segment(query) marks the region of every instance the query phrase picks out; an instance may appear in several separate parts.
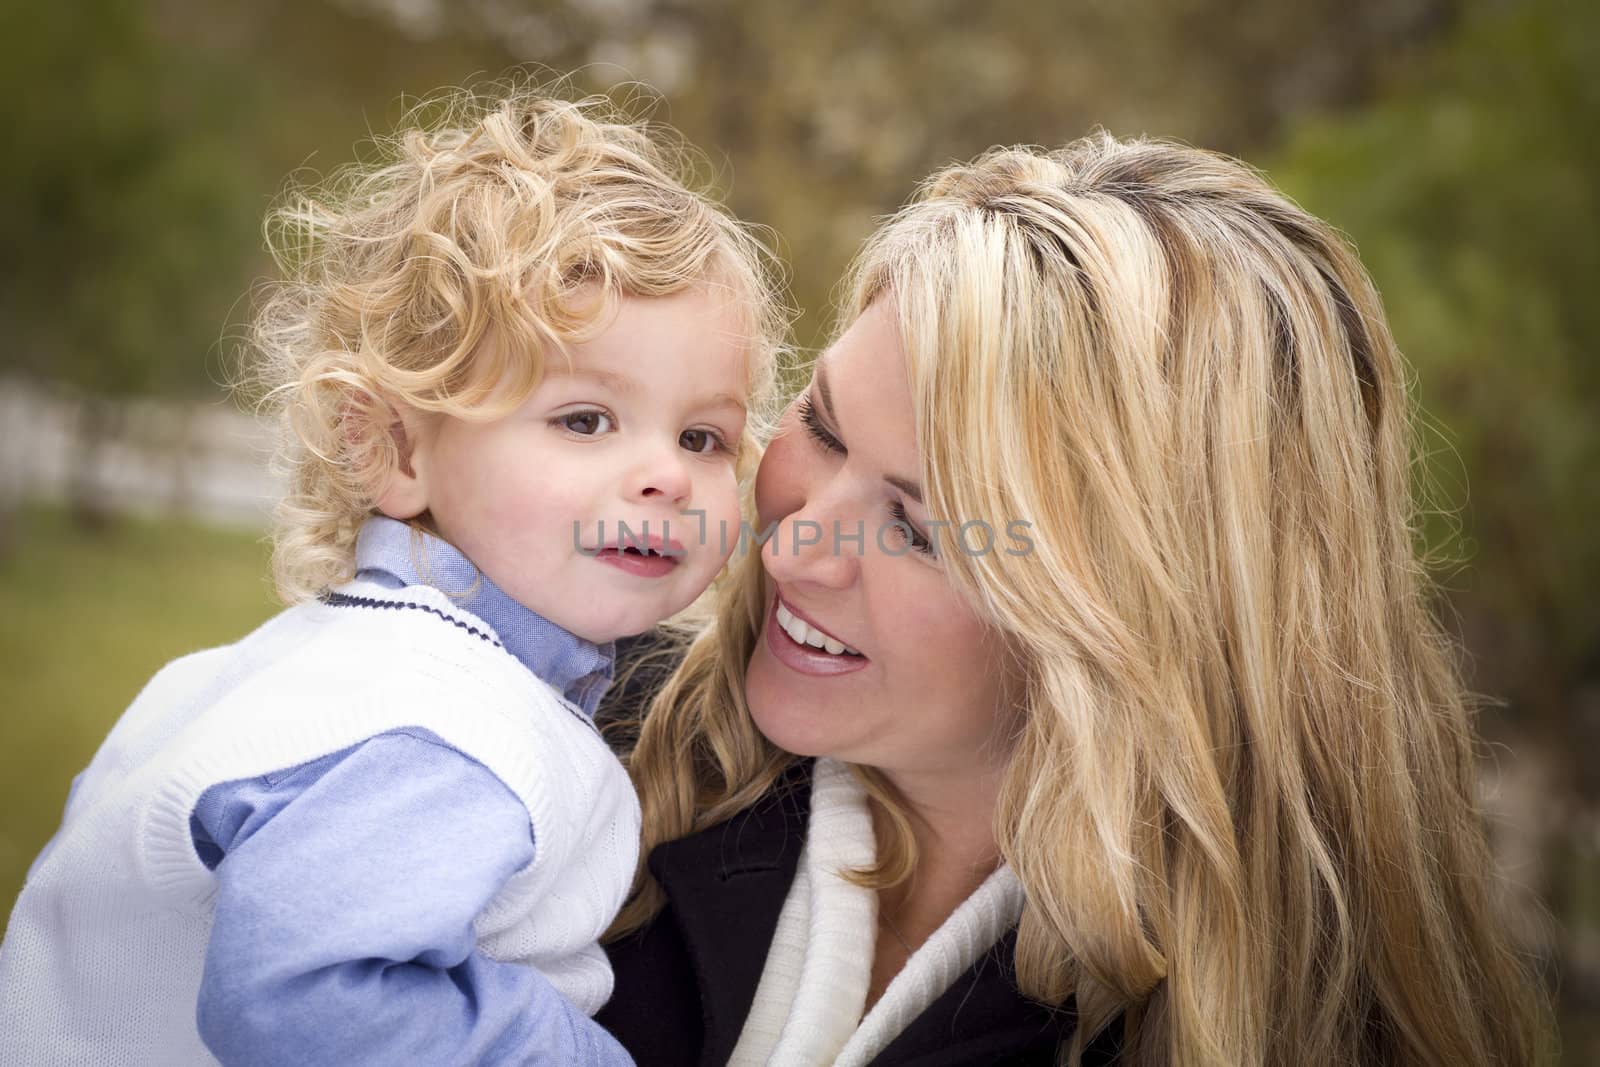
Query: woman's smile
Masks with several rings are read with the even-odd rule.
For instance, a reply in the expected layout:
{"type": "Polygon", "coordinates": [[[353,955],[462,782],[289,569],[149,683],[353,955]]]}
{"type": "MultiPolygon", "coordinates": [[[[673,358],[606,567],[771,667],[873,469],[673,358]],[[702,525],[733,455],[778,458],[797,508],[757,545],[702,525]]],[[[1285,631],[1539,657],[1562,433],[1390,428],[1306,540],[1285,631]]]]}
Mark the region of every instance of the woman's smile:
{"type": "Polygon", "coordinates": [[[850,673],[863,669],[872,661],[868,658],[801,618],[787,607],[779,596],[775,595],[766,622],[765,637],[768,648],[780,663],[800,673],[815,676],[832,676],[850,673]]]}

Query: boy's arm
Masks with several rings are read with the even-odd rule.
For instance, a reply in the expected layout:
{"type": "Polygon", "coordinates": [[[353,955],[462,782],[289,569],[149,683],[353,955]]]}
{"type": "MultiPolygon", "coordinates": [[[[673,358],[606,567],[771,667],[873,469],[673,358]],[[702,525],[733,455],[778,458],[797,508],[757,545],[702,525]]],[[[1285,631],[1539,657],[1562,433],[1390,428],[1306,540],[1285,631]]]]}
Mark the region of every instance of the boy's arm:
{"type": "Polygon", "coordinates": [[[632,1064],[620,1046],[530,967],[496,962],[477,950],[473,922],[511,875],[531,861],[534,846],[526,808],[489,770],[425,732],[393,732],[274,778],[254,779],[207,791],[192,818],[197,848],[214,866],[219,882],[217,908],[196,1010],[200,1034],[211,1051],[226,1064],[632,1064]]]}

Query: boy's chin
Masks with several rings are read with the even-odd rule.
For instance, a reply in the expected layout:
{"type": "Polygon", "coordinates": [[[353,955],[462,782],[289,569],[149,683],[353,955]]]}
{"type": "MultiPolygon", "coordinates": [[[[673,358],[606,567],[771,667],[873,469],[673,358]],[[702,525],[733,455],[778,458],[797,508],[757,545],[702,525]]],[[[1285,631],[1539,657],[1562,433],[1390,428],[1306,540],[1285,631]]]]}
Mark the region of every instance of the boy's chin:
{"type": "MultiPolygon", "coordinates": [[[[544,616],[550,621],[589,642],[600,645],[646,633],[659,624],[682,615],[695,606],[700,597],[683,601],[682,588],[675,590],[659,590],[655,596],[635,598],[637,602],[621,604],[613,612],[595,612],[590,604],[591,611],[568,613],[564,619],[553,614],[544,616]]],[[[696,617],[710,602],[706,601],[695,612],[696,617]]]]}
{"type": "Polygon", "coordinates": [[[630,619],[620,619],[603,623],[589,623],[578,626],[566,626],[568,630],[577,636],[596,645],[602,645],[646,633],[661,620],[650,616],[630,619]]]}

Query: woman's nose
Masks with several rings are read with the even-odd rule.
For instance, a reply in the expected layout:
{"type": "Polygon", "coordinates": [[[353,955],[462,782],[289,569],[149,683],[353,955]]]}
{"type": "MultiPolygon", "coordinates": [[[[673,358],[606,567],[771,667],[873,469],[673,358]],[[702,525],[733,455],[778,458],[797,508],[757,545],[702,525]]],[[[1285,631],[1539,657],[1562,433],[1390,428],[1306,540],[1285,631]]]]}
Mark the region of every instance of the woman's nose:
{"type": "Polygon", "coordinates": [[[783,428],[769,444],[758,469],[755,485],[755,498],[762,525],[757,537],[771,536],[759,548],[765,568],[776,582],[787,584],[810,581],[832,588],[846,587],[856,579],[860,554],[847,534],[855,520],[845,521],[846,501],[840,498],[838,471],[818,461],[790,411],[783,428]]]}
{"type": "Polygon", "coordinates": [[[772,539],[762,548],[764,565],[772,578],[781,584],[809,583],[836,589],[848,587],[855,581],[859,570],[861,539],[854,536],[862,524],[857,520],[845,521],[836,510],[826,507],[824,500],[818,500],[780,519],[772,533],[772,539]]]}

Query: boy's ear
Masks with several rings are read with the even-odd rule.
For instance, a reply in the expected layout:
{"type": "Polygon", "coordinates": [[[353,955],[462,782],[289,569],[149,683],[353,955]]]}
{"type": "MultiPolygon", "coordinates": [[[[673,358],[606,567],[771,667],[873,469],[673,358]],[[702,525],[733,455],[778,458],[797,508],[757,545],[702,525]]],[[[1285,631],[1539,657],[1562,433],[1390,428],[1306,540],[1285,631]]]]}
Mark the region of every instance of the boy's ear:
{"type": "Polygon", "coordinates": [[[384,484],[377,487],[374,502],[379,511],[392,519],[409,520],[426,511],[429,505],[425,465],[419,462],[419,445],[423,443],[427,427],[424,416],[407,408],[397,406],[387,409],[392,420],[387,428],[395,446],[396,462],[384,484]]]}

